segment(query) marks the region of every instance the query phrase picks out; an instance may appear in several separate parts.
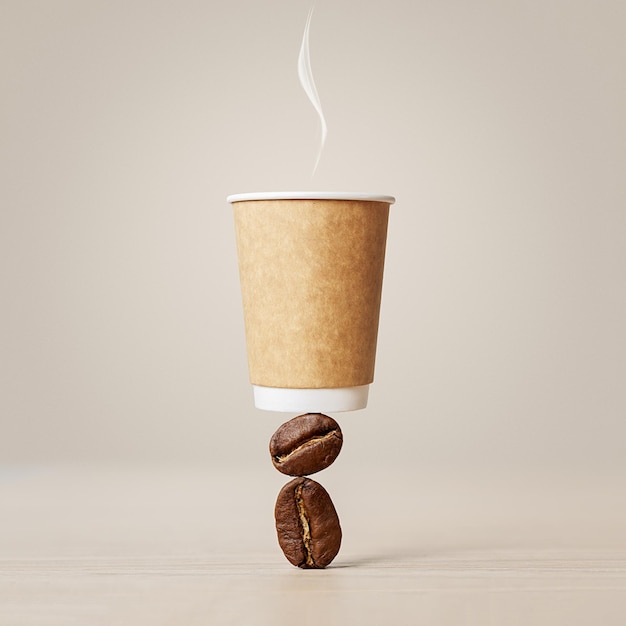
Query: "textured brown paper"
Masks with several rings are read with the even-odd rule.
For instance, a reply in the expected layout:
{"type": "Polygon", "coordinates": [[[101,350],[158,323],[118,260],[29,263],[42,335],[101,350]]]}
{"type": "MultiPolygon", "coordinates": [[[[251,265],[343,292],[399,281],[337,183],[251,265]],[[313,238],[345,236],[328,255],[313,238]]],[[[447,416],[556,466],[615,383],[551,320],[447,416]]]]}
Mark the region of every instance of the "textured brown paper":
{"type": "Polygon", "coordinates": [[[245,323],[250,379],[253,385],[288,388],[332,388],[357,386],[371,383],[373,379],[389,207],[389,203],[372,201],[281,199],[242,201],[233,203],[245,323]]]}

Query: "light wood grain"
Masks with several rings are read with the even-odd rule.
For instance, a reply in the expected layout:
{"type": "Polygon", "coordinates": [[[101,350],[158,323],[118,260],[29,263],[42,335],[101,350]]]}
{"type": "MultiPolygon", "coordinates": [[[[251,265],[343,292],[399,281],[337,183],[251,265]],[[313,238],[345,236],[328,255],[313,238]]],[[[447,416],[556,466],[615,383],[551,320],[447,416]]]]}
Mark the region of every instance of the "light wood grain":
{"type": "Polygon", "coordinates": [[[334,564],[325,571],[302,571],[289,566],[276,546],[272,517],[273,498],[283,480],[268,473],[226,473],[203,469],[13,469],[0,472],[0,624],[10,626],[70,625],[269,624],[535,624],[544,625],[623,624],[626,616],[626,577],[625,500],[619,480],[545,476],[491,479],[450,474],[416,488],[412,478],[360,472],[360,482],[330,474],[325,482],[339,509],[344,529],[344,545],[334,564]]]}

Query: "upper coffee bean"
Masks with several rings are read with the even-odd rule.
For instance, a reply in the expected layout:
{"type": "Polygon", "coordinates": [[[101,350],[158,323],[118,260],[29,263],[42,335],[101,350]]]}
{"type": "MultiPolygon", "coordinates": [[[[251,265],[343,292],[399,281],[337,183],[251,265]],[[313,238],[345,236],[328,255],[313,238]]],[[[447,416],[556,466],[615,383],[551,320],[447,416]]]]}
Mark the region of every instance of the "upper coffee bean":
{"type": "Polygon", "coordinates": [[[280,426],[271,438],[269,448],[273,464],[280,472],[293,476],[302,476],[312,474],[324,469],[333,463],[341,450],[343,439],[341,430],[337,422],[329,416],[317,413],[309,413],[294,418],[280,426]]]}
{"type": "Polygon", "coordinates": [[[299,477],[292,480],[283,487],[278,496],[275,508],[275,520],[279,544],[289,562],[301,568],[323,568],[330,564],[338,552],[341,544],[342,534],[340,523],[335,508],[329,495],[321,485],[311,479],[299,477]]]}

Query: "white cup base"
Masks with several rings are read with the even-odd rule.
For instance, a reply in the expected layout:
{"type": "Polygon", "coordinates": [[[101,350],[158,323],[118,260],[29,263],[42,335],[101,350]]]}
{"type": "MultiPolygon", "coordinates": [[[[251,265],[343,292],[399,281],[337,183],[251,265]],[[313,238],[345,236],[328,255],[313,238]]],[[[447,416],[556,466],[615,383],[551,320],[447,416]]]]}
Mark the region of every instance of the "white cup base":
{"type": "Polygon", "coordinates": [[[353,411],[363,409],[367,406],[369,385],[343,388],[299,389],[269,387],[253,385],[255,407],[262,410],[285,412],[297,412],[301,413],[353,411]]]}

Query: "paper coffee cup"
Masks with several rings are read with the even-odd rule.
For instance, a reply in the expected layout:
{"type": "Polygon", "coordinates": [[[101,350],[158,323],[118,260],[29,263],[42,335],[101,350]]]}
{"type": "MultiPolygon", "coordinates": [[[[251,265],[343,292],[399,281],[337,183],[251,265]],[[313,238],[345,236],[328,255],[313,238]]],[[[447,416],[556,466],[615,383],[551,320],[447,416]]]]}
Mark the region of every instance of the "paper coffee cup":
{"type": "Polygon", "coordinates": [[[389,207],[395,201],[393,197],[354,193],[282,192],[231,195],[226,199],[233,204],[250,380],[254,388],[255,404],[260,409],[296,412],[348,411],[364,408],[367,403],[369,384],[373,381],[389,207]]]}

